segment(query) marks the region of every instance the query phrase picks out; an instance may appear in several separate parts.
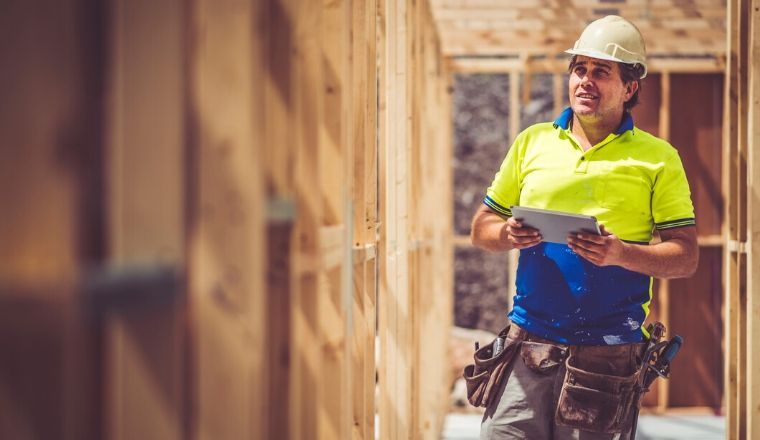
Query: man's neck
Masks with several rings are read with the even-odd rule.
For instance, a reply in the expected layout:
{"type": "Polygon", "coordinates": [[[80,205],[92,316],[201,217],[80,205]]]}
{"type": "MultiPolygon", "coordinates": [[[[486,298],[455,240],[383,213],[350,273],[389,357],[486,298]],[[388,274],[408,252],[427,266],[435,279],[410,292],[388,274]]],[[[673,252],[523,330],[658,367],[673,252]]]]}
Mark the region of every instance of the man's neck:
{"type": "Polygon", "coordinates": [[[584,121],[575,114],[573,116],[571,131],[580,142],[582,147],[586,151],[602,141],[617,130],[621,123],[623,114],[622,113],[616,117],[608,118],[601,120],[588,120],[584,121]]]}

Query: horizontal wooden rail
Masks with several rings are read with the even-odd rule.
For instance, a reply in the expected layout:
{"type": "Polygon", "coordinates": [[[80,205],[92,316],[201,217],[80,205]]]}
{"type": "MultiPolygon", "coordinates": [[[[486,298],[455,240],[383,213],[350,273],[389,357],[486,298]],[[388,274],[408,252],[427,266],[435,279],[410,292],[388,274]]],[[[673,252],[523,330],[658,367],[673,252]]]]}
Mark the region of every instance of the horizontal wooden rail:
{"type": "Polygon", "coordinates": [[[377,255],[377,247],[374,243],[361,246],[354,246],[353,251],[353,264],[360,264],[371,261],[375,259],[377,255]]]}
{"type": "Polygon", "coordinates": [[[98,308],[106,308],[114,310],[123,310],[137,308],[143,308],[171,303],[181,296],[184,291],[182,287],[182,277],[180,271],[170,265],[160,265],[136,264],[124,266],[108,267],[95,272],[86,279],[83,284],[83,291],[88,299],[98,308]]]}

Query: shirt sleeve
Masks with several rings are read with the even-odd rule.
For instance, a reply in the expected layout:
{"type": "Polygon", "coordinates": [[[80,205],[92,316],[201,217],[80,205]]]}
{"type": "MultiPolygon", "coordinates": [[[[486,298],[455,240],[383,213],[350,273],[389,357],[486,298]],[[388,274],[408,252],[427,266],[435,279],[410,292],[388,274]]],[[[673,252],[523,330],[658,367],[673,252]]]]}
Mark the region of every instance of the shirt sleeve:
{"type": "Polygon", "coordinates": [[[680,157],[675,152],[665,163],[664,167],[655,180],[652,198],[652,212],[656,229],[664,230],[687,226],[695,225],[695,218],[690,189],[680,157]]]}
{"type": "Polygon", "coordinates": [[[483,203],[496,212],[507,217],[512,217],[510,207],[519,204],[520,188],[520,172],[522,159],[522,155],[520,151],[520,140],[523,136],[519,136],[510,148],[499,170],[496,174],[492,183],[488,189],[485,197],[483,203]]]}

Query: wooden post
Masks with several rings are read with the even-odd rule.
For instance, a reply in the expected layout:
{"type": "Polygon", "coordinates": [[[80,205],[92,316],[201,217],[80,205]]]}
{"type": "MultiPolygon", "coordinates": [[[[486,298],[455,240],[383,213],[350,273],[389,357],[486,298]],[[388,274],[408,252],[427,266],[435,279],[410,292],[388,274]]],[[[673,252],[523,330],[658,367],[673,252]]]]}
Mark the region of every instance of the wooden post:
{"type": "Polygon", "coordinates": [[[262,208],[255,176],[258,170],[252,119],[256,116],[254,98],[259,92],[253,88],[254,68],[253,19],[255,10],[251,1],[224,0],[220,1],[196,0],[189,14],[191,34],[196,37],[189,65],[189,131],[192,135],[189,166],[190,208],[188,281],[193,330],[192,371],[194,388],[192,418],[187,436],[193,438],[252,438],[262,435],[263,424],[254,425],[251,420],[261,420],[265,403],[255,396],[267,396],[267,391],[260,375],[266,319],[261,295],[254,292],[261,280],[253,276],[256,264],[260,264],[260,255],[253,242],[261,237],[261,217],[253,213],[262,208]]]}
{"type": "Polygon", "coordinates": [[[407,48],[409,44],[407,23],[408,3],[402,0],[383,0],[379,23],[383,24],[382,39],[383,55],[380,59],[382,79],[381,86],[382,99],[380,107],[382,116],[380,153],[381,167],[381,216],[384,220],[385,227],[381,228],[380,253],[385,262],[381,269],[379,306],[381,357],[379,376],[380,396],[380,438],[411,438],[412,389],[411,374],[411,353],[409,277],[408,222],[408,123],[408,67],[407,48]]]}
{"type": "MultiPolygon", "coordinates": [[[[670,76],[669,72],[665,71],[660,74],[661,90],[661,96],[659,112],[659,137],[666,140],[670,139],[670,109],[671,103],[670,80],[670,76]]],[[[668,279],[661,279],[659,283],[658,297],[657,300],[660,312],[659,319],[671,333],[669,315],[670,317],[670,284],[668,279]]],[[[669,401],[669,381],[663,380],[659,380],[657,385],[658,389],[657,398],[657,409],[663,413],[668,407],[669,401]]]]}
{"type": "MultiPolygon", "coordinates": [[[[184,71],[187,52],[185,44],[184,3],[174,0],[163,0],[157,2],[112,0],[111,5],[108,92],[106,115],[108,129],[106,144],[107,208],[108,266],[121,268],[136,264],[173,265],[179,272],[185,266],[185,176],[184,163],[186,155],[184,116],[186,78],[184,71]]],[[[106,390],[104,434],[113,439],[146,438],[157,435],[169,439],[183,438],[186,398],[185,379],[185,312],[179,303],[154,306],[129,313],[109,313],[104,323],[104,379],[106,390]]]]}
{"type": "Polygon", "coordinates": [[[321,345],[323,341],[319,322],[319,305],[320,293],[325,291],[320,284],[325,282],[320,276],[320,231],[324,218],[319,168],[319,152],[323,138],[319,133],[324,111],[323,59],[321,43],[323,6],[321,2],[291,1],[290,6],[290,24],[293,28],[292,69],[292,89],[294,103],[288,120],[293,131],[294,159],[294,196],[297,212],[294,228],[294,284],[292,288],[291,378],[290,413],[291,439],[310,437],[322,438],[323,432],[320,426],[320,413],[314,409],[320,407],[319,382],[327,372],[322,367],[321,345]]]}
{"type": "Polygon", "coordinates": [[[724,159],[725,166],[723,188],[726,195],[725,220],[725,254],[726,316],[725,323],[726,345],[725,391],[727,435],[729,439],[746,439],[746,375],[747,371],[746,358],[746,258],[743,252],[746,238],[746,179],[747,175],[746,156],[746,126],[747,104],[746,89],[748,70],[747,36],[748,32],[746,14],[749,4],[748,0],[733,0],[728,3],[727,63],[724,159]]]}
{"type": "Polygon", "coordinates": [[[263,81],[264,101],[260,115],[263,121],[263,146],[257,149],[260,155],[267,186],[267,237],[266,241],[267,271],[265,319],[267,326],[264,336],[269,360],[266,379],[269,385],[267,394],[261,396],[267,407],[265,438],[292,439],[298,425],[291,422],[296,405],[292,401],[296,393],[296,369],[299,365],[293,357],[295,291],[298,285],[296,277],[295,237],[294,230],[297,212],[295,197],[295,180],[293,166],[297,152],[295,146],[295,67],[299,60],[294,54],[296,45],[294,23],[297,6],[293,1],[267,1],[261,2],[267,6],[257,23],[257,39],[264,47],[265,56],[263,81]],[[279,144],[283,148],[268,148],[279,144]]]}
{"type": "MultiPolygon", "coordinates": [[[[520,80],[520,71],[513,70],[509,72],[509,118],[508,122],[509,138],[513,143],[521,129],[521,112],[519,88],[520,80]]],[[[510,310],[513,306],[513,303],[516,292],[516,277],[520,251],[516,249],[507,252],[508,266],[508,279],[507,294],[508,306],[510,310]]]]}
{"type": "Polygon", "coordinates": [[[376,4],[374,0],[364,2],[360,1],[352,3],[352,81],[349,115],[352,121],[353,175],[353,293],[351,372],[352,394],[352,439],[373,439],[375,420],[375,343],[377,279],[375,275],[377,266],[376,249],[377,203],[377,158],[376,125],[377,121],[376,14],[376,4]]]}
{"type": "Polygon", "coordinates": [[[747,69],[747,135],[746,148],[748,160],[747,223],[747,252],[748,256],[747,265],[748,272],[746,318],[747,333],[746,346],[747,363],[746,368],[747,398],[746,407],[747,411],[746,418],[747,423],[746,434],[747,438],[760,438],[760,375],[757,370],[760,365],[760,72],[760,10],[760,1],[752,0],[743,11],[747,14],[749,31],[746,61],[747,69]]]}
{"type": "Polygon", "coordinates": [[[559,115],[563,109],[564,103],[564,98],[567,93],[567,87],[563,79],[563,74],[555,72],[552,73],[553,87],[553,113],[555,117],[559,116],[559,115]]]}
{"type": "MultiPolygon", "coordinates": [[[[315,367],[317,383],[317,399],[312,403],[318,409],[318,439],[349,438],[351,434],[351,409],[350,358],[349,323],[353,309],[351,292],[353,271],[352,258],[352,204],[350,195],[352,190],[352,149],[348,148],[352,131],[350,122],[351,88],[349,61],[351,23],[351,0],[324,2],[322,14],[321,37],[322,66],[321,85],[323,108],[318,155],[319,197],[322,201],[319,244],[322,263],[319,269],[318,306],[320,357],[320,365],[315,367]],[[335,263],[327,256],[335,254],[335,263]]],[[[304,187],[304,199],[314,196],[304,187]]]]}

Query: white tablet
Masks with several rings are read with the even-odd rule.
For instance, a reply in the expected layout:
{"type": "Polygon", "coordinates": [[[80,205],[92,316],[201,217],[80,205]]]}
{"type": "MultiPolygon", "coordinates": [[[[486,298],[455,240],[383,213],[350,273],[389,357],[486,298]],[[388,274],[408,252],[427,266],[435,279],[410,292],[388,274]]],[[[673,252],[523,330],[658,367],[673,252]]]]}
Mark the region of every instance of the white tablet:
{"type": "Polygon", "coordinates": [[[544,242],[549,242],[566,244],[568,236],[573,233],[586,232],[601,235],[598,223],[595,217],[575,214],[564,212],[516,206],[512,206],[511,210],[513,217],[521,221],[523,225],[537,229],[540,233],[544,242]]]}

